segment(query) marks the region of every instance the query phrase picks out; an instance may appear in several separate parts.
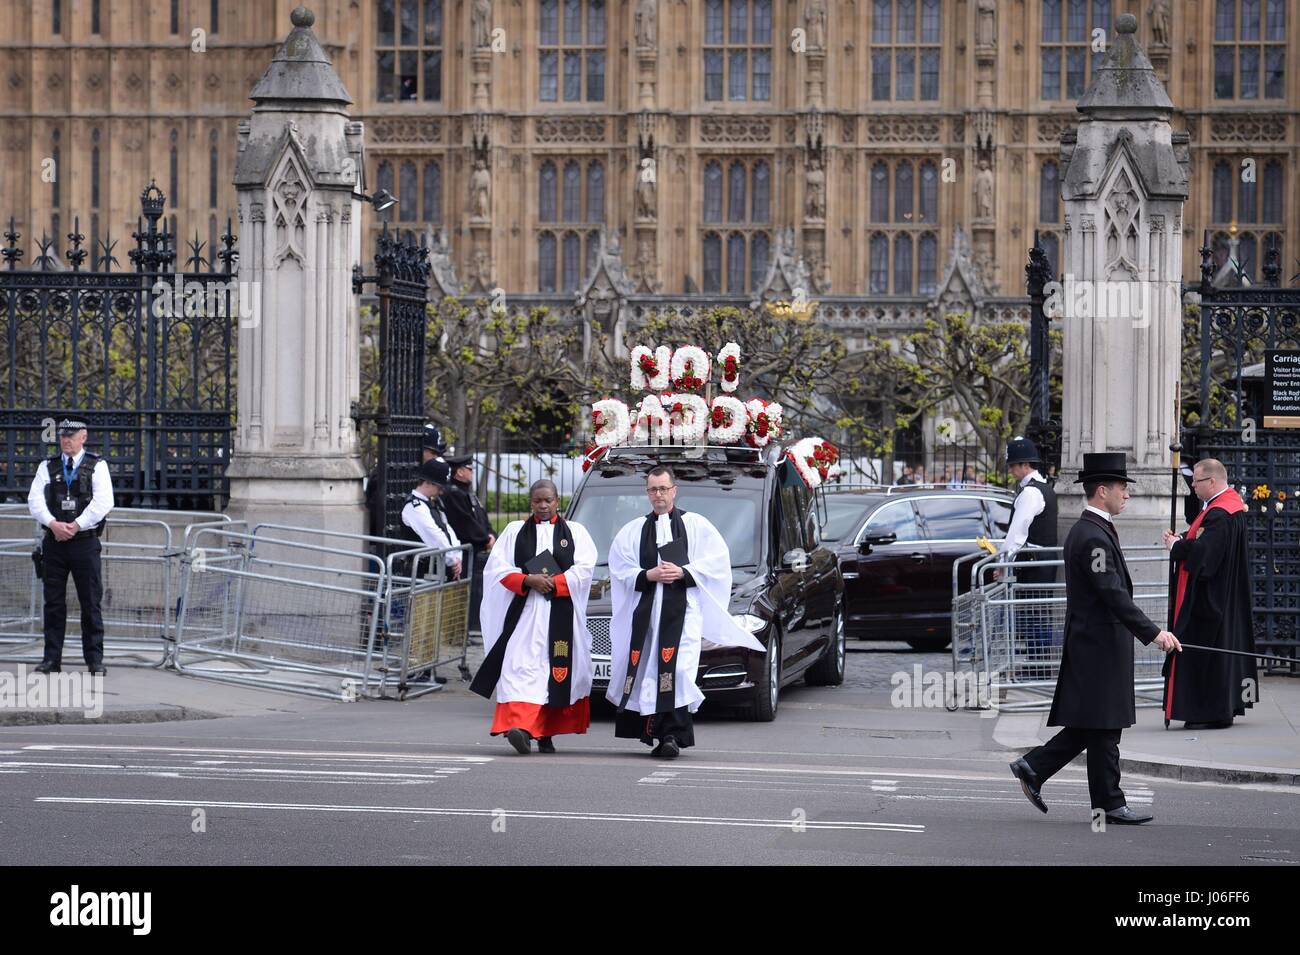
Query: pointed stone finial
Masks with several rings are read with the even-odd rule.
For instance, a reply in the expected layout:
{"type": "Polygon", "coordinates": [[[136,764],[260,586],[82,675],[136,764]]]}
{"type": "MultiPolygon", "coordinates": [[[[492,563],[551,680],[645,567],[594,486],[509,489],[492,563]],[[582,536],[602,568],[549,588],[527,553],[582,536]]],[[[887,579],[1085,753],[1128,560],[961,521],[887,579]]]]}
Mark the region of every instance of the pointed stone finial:
{"type": "Polygon", "coordinates": [[[294,27],[274,57],[266,72],[249,95],[260,106],[269,101],[315,102],[347,105],[353,102],[335,71],[329,58],[311,29],[316,19],[314,13],[305,6],[300,5],[292,11],[290,19],[294,27]]]}
{"type": "Polygon", "coordinates": [[[1166,117],[1172,113],[1173,105],[1163,85],[1157,76],[1149,59],[1136,42],[1137,20],[1134,15],[1126,13],[1117,18],[1115,30],[1116,34],[1094,76],[1094,81],[1076,106],[1080,112],[1129,119],[1166,117]]]}
{"type": "Polygon", "coordinates": [[[300,5],[291,12],[291,21],[294,26],[298,28],[309,28],[314,25],[315,19],[314,13],[305,6],[300,5]]]}

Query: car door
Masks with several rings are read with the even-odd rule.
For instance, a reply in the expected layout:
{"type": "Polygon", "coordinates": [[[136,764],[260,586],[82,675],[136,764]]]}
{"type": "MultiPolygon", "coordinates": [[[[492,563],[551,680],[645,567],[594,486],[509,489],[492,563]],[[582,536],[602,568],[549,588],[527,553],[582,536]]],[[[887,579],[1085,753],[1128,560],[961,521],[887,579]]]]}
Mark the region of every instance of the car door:
{"type": "Polygon", "coordinates": [[[929,545],[924,541],[913,503],[909,500],[887,501],[872,513],[854,540],[855,550],[845,557],[842,570],[845,586],[846,625],[855,636],[870,638],[895,635],[899,630],[910,629],[924,590],[929,584],[929,545]],[[866,538],[894,534],[893,542],[868,544],[866,538]]]}
{"type": "Polygon", "coordinates": [[[800,509],[802,545],[808,557],[799,599],[803,607],[804,621],[801,630],[804,638],[792,665],[801,669],[816,662],[831,639],[838,596],[838,576],[836,555],[820,542],[820,524],[823,515],[819,513],[819,491],[811,491],[801,484],[796,489],[797,504],[800,509]]]}
{"type": "Polygon", "coordinates": [[[960,557],[980,550],[976,539],[987,534],[987,525],[982,500],[976,496],[951,495],[922,498],[916,502],[923,530],[931,548],[931,585],[927,590],[925,601],[926,610],[937,620],[947,620],[951,615],[953,563],[960,557]]]}
{"type": "Polygon", "coordinates": [[[806,655],[811,636],[808,630],[807,609],[802,599],[808,576],[809,555],[807,545],[805,520],[807,489],[792,467],[783,464],[779,470],[777,486],[777,546],[774,557],[776,583],[770,596],[782,623],[784,672],[789,675],[799,668],[806,655]]]}

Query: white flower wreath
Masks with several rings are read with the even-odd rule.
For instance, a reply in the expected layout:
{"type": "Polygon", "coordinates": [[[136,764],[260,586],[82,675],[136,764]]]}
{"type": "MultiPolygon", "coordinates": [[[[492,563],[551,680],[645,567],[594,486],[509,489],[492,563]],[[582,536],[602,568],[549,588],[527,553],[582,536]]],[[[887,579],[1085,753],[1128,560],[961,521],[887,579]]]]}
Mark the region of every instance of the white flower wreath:
{"type": "Polygon", "coordinates": [[[780,404],[757,398],[745,402],[749,420],[745,437],[748,444],[756,448],[766,447],[774,438],[778,438],[783,434],[782,420],[783,410],[780,404]],[[760,415],[766,415],[766,428],[764,429],[760,420],[760,415]]]}
{"type": "Polygon", "coordinates": [[[708,353],[698,346],[689,345],[680,347],[673,352],[670,365],[671,369],[671,382],[674,387],[686,390],[693,390],[704,387],[710,380],[711,368],[708,353]],[[689,388],[682,382],[689,370],[690,377],[697,379],[700,383],[689,388]]]}
{"type": "Polygon", "coordinates": [[[708,407],[701,396],[683,392],[681,393],[667,393],[660,396],[665,413],[669,421],[669,432],[674,441],[689,445],[703,444],[709,417],[708,407]],[[679,404],[681,409],[677,410],[679,404]]]}
{"type": "Polygon", "coordinates": [[[717,356],[717,363],[720,369],[720,378],[722,390],[729,395],[738,389],[740,381],[739,371],[741,354],[739,345],[734,342],[728,342],[719,352],[717,356]],[[735,373],[733,378],[727,379],[727,361],[730,357],[735,359],[735,373]]]}
{"type": "Polygon", "coordinates": [[[599,415],[600,419],[594,434],[594,443],[601,447],[619,446],[627,443],[630,427],[630,413],[626,404],[616,399],[604,399],[594,403],[592,407],[593,415],[599,415]]]}
{"type": "Polygon", "coordinates": [[[667,390],[670,384],[672,351],[667,347],[660,345],[653,351],[645,346],[636,346],[631,353],[631,386],[634,391],[647,391],[661,392],[667,390]],[[655,373],[649,377],[641,366],[643,358],[649,358],[655,363],[655,373]]]}
{"type": "Polygon", "coordinates": [[[643,398],[637,414],[634,435],[634,443],[641,444],[661,443],[669,437],[669,424],[660,396],[648,395],[643,398]]]}
{"type": "Polygon", "coordinates": [[[713,399],[710,416],[709,437],[710,443],[721,445],[737,445],[745,436],[748,424],[748,413],[746,407],[739,399],[726,395],[721,395],[713,399]],[[715,423],[720,409],[723,413],[723,423],[719,425],[715,423]]]}

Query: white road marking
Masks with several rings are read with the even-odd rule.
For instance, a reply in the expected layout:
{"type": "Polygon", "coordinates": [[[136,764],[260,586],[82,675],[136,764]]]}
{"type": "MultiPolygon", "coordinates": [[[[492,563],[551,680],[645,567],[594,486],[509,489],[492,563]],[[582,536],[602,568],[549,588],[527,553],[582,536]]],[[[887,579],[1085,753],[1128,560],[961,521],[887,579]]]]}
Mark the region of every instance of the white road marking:
{"type": "MultiPolygon", "coordinates": [[[[305,812],[382,814],[496,818],[503,813],[507,818],[563,821],[660,823],[665,824],[760,828],[792,830],[792,819],[779,819],[535,810],[373,806],[255,802],[45,796],[34,799],[39,803],[110,806],[174,807],[190,809],[194,807],[305,812]]],[[[917,835],[924,834],[926,826],[898,823],[808,820],[799,824],[809,830],[896,832],[917,835]]]]}
{"type": "Polygon", "coordinates": [[[484,764],[494,761],[493,757],[468,756],[441,754],[415,754],[338,751],[267,750],[251,749],[162,746],[145,746],[98,744],[33,744],[23,747],[23,751],[58,751],[71,750],[113,752],[156,752],[176,756],[187,756],[201,754],[242,755],[283,757],[292,756],[316,758],[375,759],[403,761],[443,761],[476,764],[484,764]]]}

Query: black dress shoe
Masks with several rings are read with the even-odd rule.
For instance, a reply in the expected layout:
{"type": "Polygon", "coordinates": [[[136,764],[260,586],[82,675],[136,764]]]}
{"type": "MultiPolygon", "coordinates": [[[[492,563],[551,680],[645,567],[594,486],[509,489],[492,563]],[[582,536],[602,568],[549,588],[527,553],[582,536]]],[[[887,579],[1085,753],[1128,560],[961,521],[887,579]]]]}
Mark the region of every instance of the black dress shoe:
{"type": "Polygon", "coordinates": [[[557,753],[551,736],[545,736],[538,739],[538,752],[552,754],[557,753]]]}
{"type": "Polygon", "coordinates": [[[1185,730],[1200,730],[1221,729],[1231,727],[1234,719],[1230,718],[1222,721],[1192,722],[1185,722],[1184,727],[1185,730]]]}
{"type": "Polygon", "coordinates": [[[35,671],[39,673],[45,674],[61,672],[61,668],[60,665],[44,661],[35,667],[35,671]]]}
{"type": "Polygon", "coordinates": [[[522,755],[528,755],[531,751],[531,736],[523,730],[518,728],[512,728],[506,732],[506,738],[515,749],[518,752],[522,755]]]}
{"type": "Polygon", "coordinates": [[[1009,764],[1010,771],[1020,782],[1024,793],[1031,803],[1043,813],[1048,812],[1048,808],[1040,794],[1041,784],[1037,776],[1023,757],[1009,764]]]}
{"type": "Polygon", "coordinates": [[[106,675],[107,671],[107,667],[102,665],[90,666],[88,668],[89,672],[92,676],[97,675],[106,675]]]}
{"type": "Polygon", "coordinates": [[[1126,805],[1117,809],[1106,812],[1106,822],[1124,825],[1137,825],[1152,821],[1153,817],[1150,813],[1137,813],[1126,805]]]}
{"type": "Polygon", "coordinates": [[[656,752],[661,758],[668,759],[676,759],[680,754],[680,749],[677,742],[673,736],[665,737],[655,751],[652,751],[652,755],[656,752]]]}

